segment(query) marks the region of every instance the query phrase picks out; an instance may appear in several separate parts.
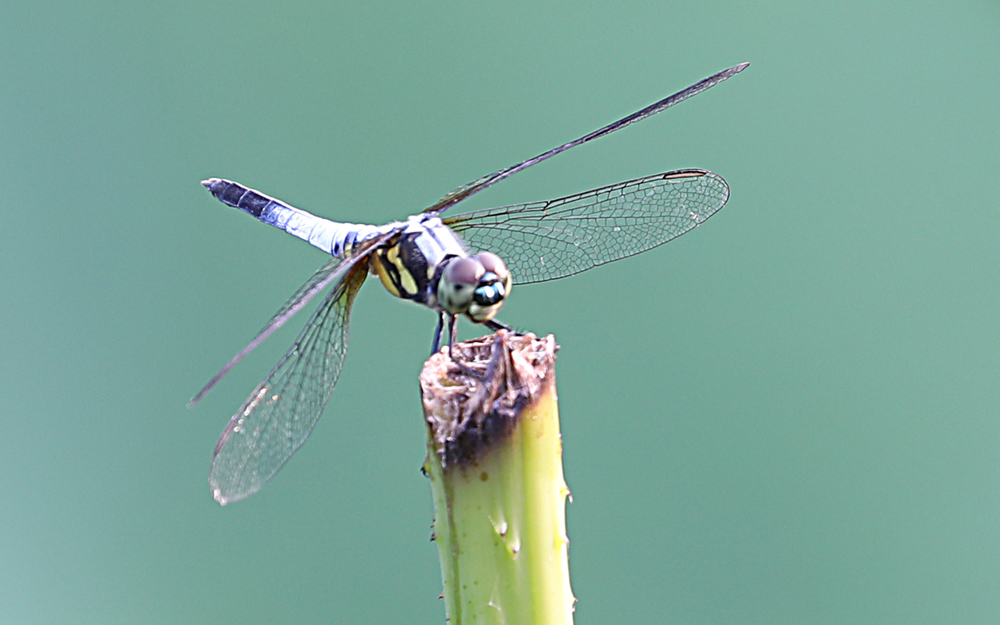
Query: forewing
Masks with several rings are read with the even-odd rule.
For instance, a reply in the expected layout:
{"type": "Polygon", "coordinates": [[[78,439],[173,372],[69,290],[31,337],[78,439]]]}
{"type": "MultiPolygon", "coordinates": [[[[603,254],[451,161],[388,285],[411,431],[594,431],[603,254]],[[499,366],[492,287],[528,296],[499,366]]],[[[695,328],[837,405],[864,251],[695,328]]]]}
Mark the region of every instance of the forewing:
{"type": "Polygon", "coordinates": [[[540,282],[564,277],[656,247],[696,227],[724,206],[729,196],[729,188],[723,178],[709,171],[692,169],[668,172],[621,183],[554,200],[468,212],[444,220],[472,249],[493,251],[505,260],[516,284],[540,282]]]}
{"type": "Polygon", "coordinates": [[[693,85],[595,131],[512,166],[507,167],[466,184],[450,192],[423,212],[442,212],[458,202],[514,174],[571,148],[609,134],[633,123],[640,121],[675,105],[708,89],[742,71],[748,67],[749,63],[743,63],[717,73],[693,85]]]}
{"type": "Polygon", "coordinates": [[[215,449],[209,480],[214,498],[222,505],[240,500],[258,491],[289,459],[308,437],[319,419],[332,394],[342,367],[347,348],[349,314],[353,301],[367,274],[367,264],[362,262],[350,267],[311,317],[293,345],[234,415],[222,433],[215,449]]]}

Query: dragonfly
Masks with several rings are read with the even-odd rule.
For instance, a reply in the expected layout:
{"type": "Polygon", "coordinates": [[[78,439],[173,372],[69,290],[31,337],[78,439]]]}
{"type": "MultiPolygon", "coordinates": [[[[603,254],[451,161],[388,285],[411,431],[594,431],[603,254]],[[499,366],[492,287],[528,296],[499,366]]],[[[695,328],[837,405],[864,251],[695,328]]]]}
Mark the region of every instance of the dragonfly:
{"type": "Polygon", "coordinates": [[[556,199],[445,215],[454,205],[515,174],[567,150],[609,134],[680,103],[743,71],[750,64],[744,63],[722,71],[634,113],[572,141],[458,187],[431,206],[403,221],[378,226],[331,221],[311,214],[235,182],[214,177],[201,183],[220,201],[312,244],[330,257],[271,318],[247,346],[237,353],[189,402],[194,406],[231,368],[318,296],[320,302],[291,346],[230,419],[215,446],[209,480],[213,498],[222,505],[243,499],[259,491],[306,442],[329,402],[342,369],[347,350],[349,320],[354,299],[369,273],[377,276],[390,294],[431,308],[438,316],[431,353],[439,351],[443,332],[447,331],[447,348],[453,345],[459,316],[494,330],[510,328],[495,318],[514,285],[538,283],[573,275],[659,246],[695,228],[726,205],[730,188],[721,176],[703,169],[673,170],[556,199]]]}

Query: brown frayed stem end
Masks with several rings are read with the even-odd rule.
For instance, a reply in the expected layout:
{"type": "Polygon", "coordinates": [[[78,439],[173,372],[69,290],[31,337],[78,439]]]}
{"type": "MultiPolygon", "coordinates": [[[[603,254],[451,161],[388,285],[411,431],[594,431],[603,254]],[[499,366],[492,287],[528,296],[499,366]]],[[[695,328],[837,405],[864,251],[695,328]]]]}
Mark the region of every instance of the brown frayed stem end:
{"type": "Polygon", "coordinates": [[[420,376],[423,406],[432,443],[443,466],[464,465],[474,461],[493,446],[502,442],[515,427],[521,411],[538,400],[546,386],[554,383],[555,352],[558,348],[552,335],[540,339],[533,334],[520,335],[501,330],[494,334],[455,344],[452,359],[446,347],[428,359],[420,376]]]}

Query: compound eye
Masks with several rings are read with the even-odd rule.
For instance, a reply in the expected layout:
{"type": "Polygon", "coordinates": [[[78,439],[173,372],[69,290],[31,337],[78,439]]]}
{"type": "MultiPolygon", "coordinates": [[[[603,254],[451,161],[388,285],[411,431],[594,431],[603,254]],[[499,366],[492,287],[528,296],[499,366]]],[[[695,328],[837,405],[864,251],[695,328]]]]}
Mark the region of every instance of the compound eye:
{"type": "Polygon", "coordinates": [[[481,252],[472,256],[485,269],[484,273],[480,276],[472,297],[472,301],[466,314],[472,320],[480,323],[491,319],[498,313],[510,291],[512,281],[509,271],[504,263],[497,255],[490,252],[481,252]]]}
{"type": "Polygon", "coordinates": [[[479,285],[475,288],[473,295],[473,302],[479,306],[486,307],[492,306],[502,301],[506,296],[506,287],[495,274],[489,272],[483,275],[483,279],[479,285]]]}
{"type": "Polygon", "coordinates": [[[450,284],[475,286],[484,272],[483,266],[478,261],[471,257],[465,258],[457,258],[451,261],[444,270],[443,279],[450,284]]]}
{"type": "Polygon", "coordinates": [[[510,274],[504,262],[499,256],[491,252],[481,252],[475,255],[485,270],[485,271],[494,273],[502,280],[510,274]]]}
{"type": "Polygon", "coordinates": [[[439,304],[448,312],[454,314],[466,313],[473,301],[475,291],[484,272],[482,265],[473,258],[453,258],[444,269],[438,284],[437,295],[439,304]]]}
{"type": "Polygon", "coordinates": [[[494,274],[504,286],[506,293],[510,291],[512,280],[510,272],[502,259],[494,253],[488,252],[481,252],[473,256],[481,263],[486,272],[494,274]]]}

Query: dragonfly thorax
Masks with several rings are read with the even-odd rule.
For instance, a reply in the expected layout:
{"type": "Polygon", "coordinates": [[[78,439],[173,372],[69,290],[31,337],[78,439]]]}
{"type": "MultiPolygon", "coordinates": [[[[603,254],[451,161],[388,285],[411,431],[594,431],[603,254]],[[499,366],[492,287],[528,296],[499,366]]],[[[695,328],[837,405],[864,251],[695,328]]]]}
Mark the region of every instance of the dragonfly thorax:
{"type": "Polygon", "coordinates": [[[470,255],[456,235],[436,217],[417,216],[412,218],[392,243],[373,250],[369,262],[372,273],[378,275],[382,283],[391,294],[423,304],[435,310],[455,315],[461,314],[476,322],[488,321],[497,314],[511,288],[511,276],[503,261],[494,254],[486,252],[470,255]]]}
{"type": "Polygon", "coordinates": [[[438,217],[416,216],[411,218],[392,243],[373,250],[370,257],[370,268],[392,295],[426,305],[437,311],[465,315],[474,321],[481,322],[492,319],[499,310],[511,286],[510,274],[502,260],[494,254],[487,252],[470,255],[453,231],[442,223],[438,217]]]}

